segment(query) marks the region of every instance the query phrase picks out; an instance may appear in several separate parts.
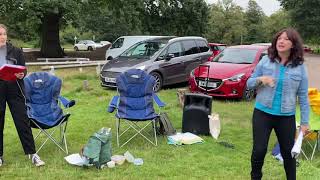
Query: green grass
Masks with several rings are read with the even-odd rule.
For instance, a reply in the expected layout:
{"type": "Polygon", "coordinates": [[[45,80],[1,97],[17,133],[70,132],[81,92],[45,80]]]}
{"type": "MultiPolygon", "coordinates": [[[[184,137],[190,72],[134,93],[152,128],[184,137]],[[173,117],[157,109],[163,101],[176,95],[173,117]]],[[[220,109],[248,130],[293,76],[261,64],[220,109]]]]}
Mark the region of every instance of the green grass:
{"type": "MultiPolygon", "coordinates": [[[[220,115],[222,130],[218,141],[226,141],[235,145],[235,149],[230,149],[220,145],[210,136],[203,136],[205,141],[203,144],[185,145],[177,147],[172,145],[168,145],[165,137],[158,137],[159,144],[156,148],[139,137],[121,149],[116,146],[114,114],[106,113],[106,108],[112,96],[116,94],[115,90],[101,88],[94,68],[89,68],[80,73],[75,70],[62,70],[56,71],[56,75],[63,79],[62,93],[65,97],[76,100],[77,104],[70,109],[71,117],[68,125],[67,136],[70,153],[78,153],[85,144],[91,134],[103,127],[111,127],[113,135],[112,143],[113,147],[113,154],[123,154],[128,150],[136,157],[141,157],[145,161],[141,167],[126,163],[113,169],[102,169],[74,167],[66,163],[64,159],[65,154],[59,150],[50,142],[38,153],[46,163],[45,167],[38,168],[34,167],[24,154],[9,111],[7,113],[4,134],[4,153],[5,165],[0,168],[0,179],[87,179],[91,178],[96,179],[216,179],[250,179],[250,159],[252,142],[251,125],[251,118],[253,107],[253,102],[248,102],[221,100],[213,100],[212,110],[220,115]],[[89,80],[89,90],[83,90],[83,80],[89,80]]],[[[158,95],[167,105],[163,111],[167,112],[176,130],[181,131],[182,121],[182,110],[179,106],[176,93],[177,88],[172,87],[161,91],[158,95]]],[[[264,179],[285,179],[285,174],[283,168],[270,154],[272,147],[275,142],[275,137],[272,133],[264,167],[264,179]]],[[[312,162],[300,159],[300,165],[297,169],[297,179],[319,179],[320,169],[320,156],[318,152],[312,162]]],[[[29,71],[36,70],[30,68],[29,71]]]]}

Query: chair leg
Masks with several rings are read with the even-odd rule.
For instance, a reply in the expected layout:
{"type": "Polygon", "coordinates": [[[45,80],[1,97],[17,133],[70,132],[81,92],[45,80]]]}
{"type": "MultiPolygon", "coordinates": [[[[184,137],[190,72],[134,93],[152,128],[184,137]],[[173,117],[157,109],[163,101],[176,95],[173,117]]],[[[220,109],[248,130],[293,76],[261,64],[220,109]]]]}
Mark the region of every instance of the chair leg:
{"type": "Polygon", "coordinates": [[[36,138],[37,137],[42,133],[44,133],[47,137],[46,139],[41,145],[36,152],[37,153],[38,153],[49,139],[64,152],[67,154],[68,154],[68,150],[67,145],[66,138],[65,134],[67,126],[67,122],[63,122],[66,124],[63,124],[62,122],[57,126],[60,126],[60,136],[62,134],[61,142],[56,141],[52,136],[56,130],[56,128],[55,128],[49,133],[44,129],[42,129],[39,125],[35,123],[35,124],[38,128],[41,131],[37,134],[36,138]],[[61,130],[63,131],[63,135],[62,133],[61,130]],[[64,145],[64,149],[63,147],[64,145]],[[62,129],[61,128],[62,126],[62,129]]]}
{"type": "Polygon", "coordinates": [[[157,140],[156,127],[156,120],[151,121],[153,122],[152,125],[153,123],[154,136],[155,142],[155,146],[157,146],[157,140]]]}
{"type": "Polygon", "coordinates": [[[118,148],[120,145],[120,148],[127,144],[129,142],[135,137],[138,135],[140,135],[152,144],[156,146],[157,146],[157,141],[156,130],[155,126],[156,126],[155,120],[153,120],[150,122],[149,122],[143,126],[140,126],[134,122],[126,121],[124,121],[128,124],[129,128],[128,128],[120,134],[120,119],[118,119],[117,130],[117,136],[118,148]],[[132,128],[136,133],[128,139],[125,143],[121,144],[120,142],[120,138],[128,129],[132,128]],[[146,127],[149,127],[147,126],[152,126],[153,130],[153,134],[152,132],[146,132],[146,127]],[[154,142],[150,139],[147,137],[145,133],[149,133],[147,134],[154,137],[154,142]]]}
{"type": "Polygon", "coordinates": [[[116,122],[116,132],[117,130],[116,134],[117,138],[117,144],[119,148],[120,145],[119,139],[120,127],[120,119],[118,118],[116,122]]]}

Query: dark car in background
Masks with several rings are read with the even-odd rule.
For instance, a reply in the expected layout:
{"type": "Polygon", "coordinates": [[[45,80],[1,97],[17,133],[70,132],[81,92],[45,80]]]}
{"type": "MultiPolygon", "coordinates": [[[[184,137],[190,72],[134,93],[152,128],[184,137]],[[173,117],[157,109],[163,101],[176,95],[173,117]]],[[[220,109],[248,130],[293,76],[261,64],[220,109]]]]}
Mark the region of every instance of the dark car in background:
{"type": "Polygon", "coordinates": [[[212,53],[208,45],[207,40],[201,37],[163,37],[146,40],[138,43],[128,49],[118,57],[107,62],[102,68],[100,77],[102,87],[116,87],[116,77],[121,73],[132,68],[144,70],[155,77],[156,81],[154,88],[155,91],[159,91],[163,85],[168,85],[188,81],[189,75],[192,70],[200,64],[206,62],[212,53]]]}
{"type": "Polygon", "coordinates": [[[254,98],[255,92],[251,90],[246,87],[246,82],[253,72],[256,66],[263,56],[267,55],[267,50],[268,46],[248,45],[242,45],[238,46],[231,46],[226,48],[211,61],[201,65],[196,68],[191,72],[189,80],[189,88],[191,92],[198,92],[205,93],[209,95],[214,97],[237,98],[241,98],[245,100],[250,100],[254,98]]]}

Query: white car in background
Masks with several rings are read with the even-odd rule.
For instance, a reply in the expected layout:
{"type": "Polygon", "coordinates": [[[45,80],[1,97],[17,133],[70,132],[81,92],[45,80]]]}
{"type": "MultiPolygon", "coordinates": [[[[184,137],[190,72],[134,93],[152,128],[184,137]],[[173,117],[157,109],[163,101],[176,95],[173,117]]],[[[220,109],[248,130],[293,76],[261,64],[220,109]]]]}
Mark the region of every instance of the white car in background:
{"type": "Polygon", "coordinates": [[[96,49],[97,48],[97,44],[94,41],[90,40],[80,40],[79,42],[74,45],[74,50],[77,51],[83,50],[84,51],[92,51],[96,49]]]}
{"type": "Polygon", "coordinates": [[[117,57],[130,47],[139,42],[141,42],[148,39],[163,37],[164,36],[122,36],[118,38],[112,43],[112,44],[110,48],[106,51],[106,55],[105,56],[106,60],[111,60],[117,57]]]}

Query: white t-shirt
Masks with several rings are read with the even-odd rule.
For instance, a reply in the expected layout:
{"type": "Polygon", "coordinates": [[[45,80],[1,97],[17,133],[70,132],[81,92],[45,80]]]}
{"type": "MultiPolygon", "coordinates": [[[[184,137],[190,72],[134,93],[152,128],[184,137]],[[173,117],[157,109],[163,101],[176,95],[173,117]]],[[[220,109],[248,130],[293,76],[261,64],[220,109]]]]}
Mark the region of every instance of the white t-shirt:
{"type": "Polygon", "coordinates": [[[0,47],[0,67],[3,65],[8,63],[6,57],[7,53],[7,49],[6,46],[2,46],[4,47],[0,47]]]}

